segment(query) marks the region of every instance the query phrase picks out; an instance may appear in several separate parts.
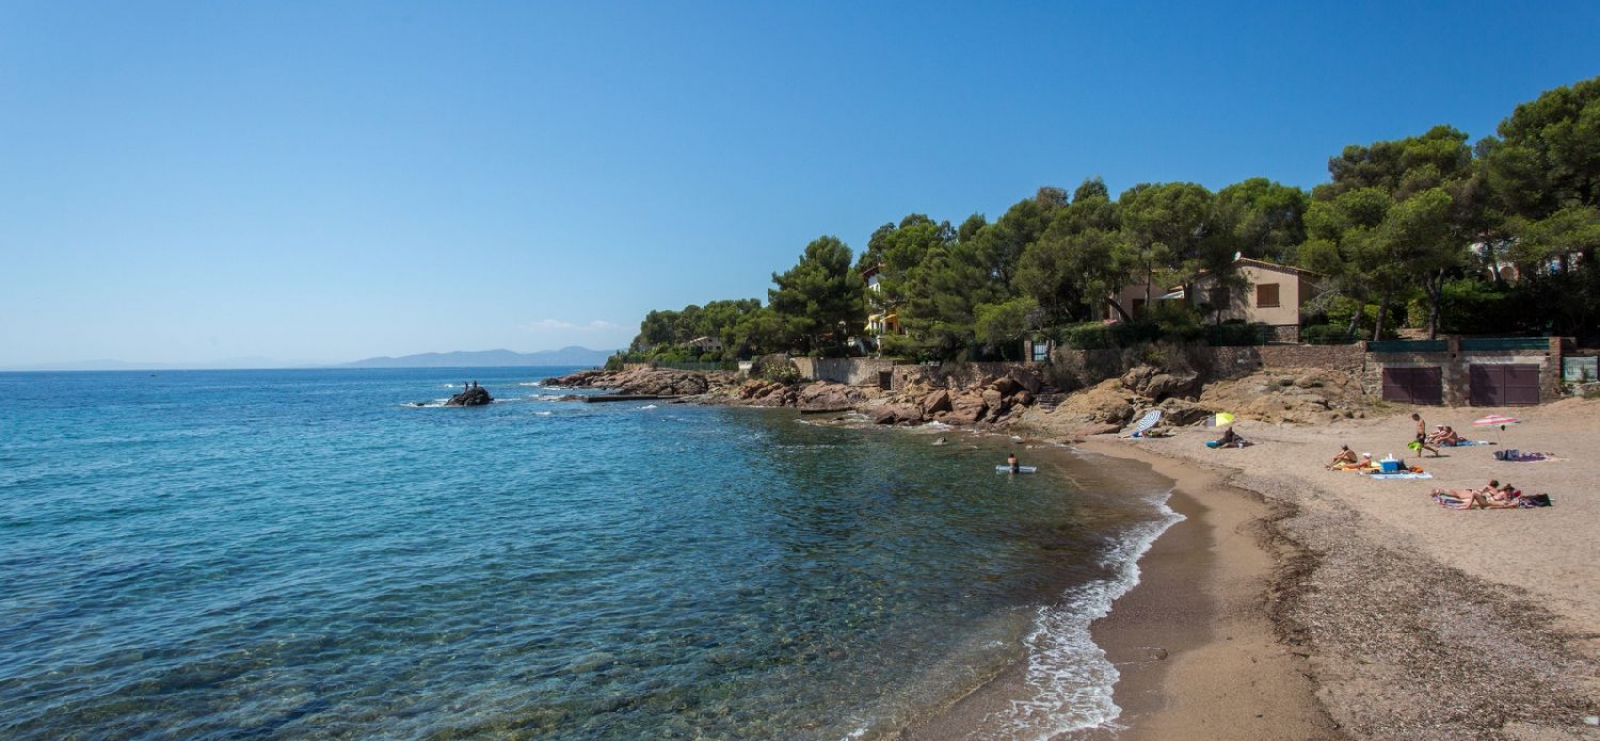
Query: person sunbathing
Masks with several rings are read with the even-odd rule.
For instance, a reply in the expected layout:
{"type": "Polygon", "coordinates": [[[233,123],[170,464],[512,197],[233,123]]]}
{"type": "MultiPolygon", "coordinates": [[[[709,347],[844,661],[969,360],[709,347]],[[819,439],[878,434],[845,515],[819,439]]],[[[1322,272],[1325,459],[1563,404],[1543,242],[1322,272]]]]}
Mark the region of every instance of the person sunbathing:
{"type": "Polygon", "coordinates": [[[1438,425],[1433,432],[1427,436],[1427,441],[1431,443],[1439,444],[1443,443],[1446,436],[1447,427],[1444,425],[1438,425]]]}
{"type": "Polygon", "coordinates": [[[1341,445],[1341,449],[1325,467],[1330,469],[1339,468],[1351,464],[1356,464],[1358,461],[1358,456],[1347,445],[1341,445]]]}
{"type": "Polygon", "coordinates": [[[1450,426],[1443,426],[1443,432],[1437,442],[1442,445],[1455,446],[1462,444],[1465,440],[1450,426]]]}
{"type": "Polygon", "coordinates": [[[1497,480],[1491,480],[1488,485],[1479,489],[1462,489],[1458,490],[1442,489],[1434,489],[1432,493],[1433,498],[1444,506],[1459,509],[1507,509],[1520,507],[1520,503],[1506,493],[1509,486],[1503,488],[1497,480]]]}
{"type": "Polygon", "coordinates": [[[1345,471],[1354,470],[1359,471],[1374,470],[1378,468],[1378,464],[1373,461],[1371,453],[1363,453],[1357,461],[1353,462],[1342,462],[1328,467],[1332,470],[1338,470],[1345,471]]]}
{"type": "Polygon", "coordinates": [[[1511,483],[1507,482],[1499,487],[1485,492],[1485,497],[1489,502],[1516,506],[1519,504],[1518,500],[1521,496],[1521,492],[1514,487],[1511,483]]]}

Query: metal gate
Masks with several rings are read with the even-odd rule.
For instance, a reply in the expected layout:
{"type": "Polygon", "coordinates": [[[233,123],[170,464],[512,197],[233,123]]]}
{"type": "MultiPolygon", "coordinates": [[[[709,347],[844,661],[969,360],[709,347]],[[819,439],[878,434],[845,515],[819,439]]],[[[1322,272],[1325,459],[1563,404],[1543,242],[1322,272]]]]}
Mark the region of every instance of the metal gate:
{"type": "Polygon", "coordinates": [[[1440,367],[1403,367],[1399,368],[1384,368],[1382,372],[1382,400],[1418,405],[1441,405],[1443,397],[1442,392],[1441,371],[1440,367]]]}
{"type": "Polygon", "coordinates": [[[1540,366],[1533,364],[1474,364],[1469,366],[1470,403],[1475,406],[1494,406],[1537,405],[1540,400],[1540,366]]]}

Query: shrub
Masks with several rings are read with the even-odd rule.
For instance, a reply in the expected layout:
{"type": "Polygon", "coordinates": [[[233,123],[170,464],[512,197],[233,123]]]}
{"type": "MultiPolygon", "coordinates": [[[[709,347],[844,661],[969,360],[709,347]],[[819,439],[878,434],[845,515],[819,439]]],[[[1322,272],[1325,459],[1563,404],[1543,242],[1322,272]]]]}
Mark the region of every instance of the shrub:
{"type": "Polygon", "coordinates": [[[1128,322],[1109,324],[1097,322],[1089,322],[1066,328],[1063,338],[1065,344],[1078,349],[1101,349],[1132,346],[1136,344],[1155,341],[1163,335],[1162,326],[1152,322],[1128,322]]]}
{"type": "Polygon", "coordinates": [[[1356,339],[1347,333],[1348,325],[1342,325],[1326,324],[1309,326],[1302,329],[1301,334],[1301,340],[1307,344],[1330,345],[1355,343],[1356,339]]]}
{"type": "Polygon", "coordinates": [[[1258,323],[1250,324],[1234,321],[1208,327],[1205,330],[1205,338],[1208,344],[1215,346],[1250,346],[1262,344],[1266,331],[1266,325],[1258,323]]]}

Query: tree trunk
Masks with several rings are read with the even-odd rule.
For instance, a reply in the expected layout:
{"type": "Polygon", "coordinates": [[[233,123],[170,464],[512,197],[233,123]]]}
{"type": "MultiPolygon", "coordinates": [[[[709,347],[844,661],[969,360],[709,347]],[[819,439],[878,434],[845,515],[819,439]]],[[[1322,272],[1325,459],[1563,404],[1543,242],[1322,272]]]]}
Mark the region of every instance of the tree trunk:
{"type": "Polygon", "coordinates": [[[1431,304],[1428,323],[1429,340],[1437,339],[1437,334],[1440,311],[1440,306],[1442,299],[1442,286],[1445,279],[1445,270],[1441,268],[1436,275],[1430,278],[1426,285],[1425,289],[1431,304]]]}
{"type": "Polygon", "coordinates": [[[1134,320],[1113,296],[1107,296],[1104,301],[1113,309],[1123,322],[1130,322],[1134,320]]]}
{"type": "Polygon", "coordinates": [[[1378,315],[1376,317],[1374,333],[1372,340],[1376,341],[1380,340],[1391,298],[1391,292],[1386,290],[1381,297],[1378,315]]]}
{"type": "Polygon", "coordinates": [[[1356,338],[1359,327],[1359,322],[1364,313],[1365,305],[1364,301],[1358,300],[1355,312],[1353,314],[1347,329],[1347,337],[1352,338],[1356,338]]]}

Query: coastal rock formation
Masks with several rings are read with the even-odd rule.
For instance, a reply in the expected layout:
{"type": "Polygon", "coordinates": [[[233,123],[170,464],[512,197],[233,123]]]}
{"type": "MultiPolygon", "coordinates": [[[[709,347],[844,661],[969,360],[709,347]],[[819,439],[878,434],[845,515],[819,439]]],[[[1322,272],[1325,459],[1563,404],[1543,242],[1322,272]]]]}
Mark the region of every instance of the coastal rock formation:
{"type": "Polygon", "coordinates": [[[486,405],[493,402],[491,395],[481,386],[473,385],[454,395],[445,402],[444,406],[473,406],[486,405]]]}
{"type": "Polygon", "coordinates": [[[1268,422],[1317,423],[1340,419],[1364,416],[1367,400],[1357,380],[1341,371],[1314,369],[1277,369],[1255,373],[1240,379],[1209,384],[1201,393],[1198,402],[1200,406],[1220,411],[1232,412],[1240,417],[1268,422]]]}
{"type": "Polygon", "coordinates": [[[795,400],[795,406],[804,411],[825,411],[846,410],[854,407],[864,400],[864,396],[859,389],[839,383],[823,382],[815,382],[801,388],[795,400]]]}
{"type": "Polygon", "coordinates": [[[739,386],[730,401],[753,406],[775,407],[795,405],[797,394],[791,386],[779,382],[750,379],[739,386]]]}
{"type": "Polygon", "coordinates": [[[1120,425],[1129,421],[1135,412],[1134,397],[1119,379],[1111,379],[1083,391],[1071,395],[1054,411],[1053,416],[1061,419],[1084,423],[1104,423],[1120,425]]]}
{"type": "Polygon", "coordinates": [[[1158,401],[1173,397],[1191,397],[1200,385],[1200,376],[1192,371],[1187,372],[1169,371],[1146,365],[1142,365],[1131,369],[1124,373],[1119,380],[1122,386],[1143,398],[1158,401]]]}
{"type": "Polygon", "coordinates": [[[589,370],[543,381],[544,385],[573,388],[601,388],[614,390],[621,394],[650,396],[684,396],[705,394],[716,388],[735,386],[734,374],[725,372],[710,373],[651,368],[617,372],[598,370],[589,370]]]}

